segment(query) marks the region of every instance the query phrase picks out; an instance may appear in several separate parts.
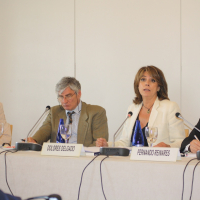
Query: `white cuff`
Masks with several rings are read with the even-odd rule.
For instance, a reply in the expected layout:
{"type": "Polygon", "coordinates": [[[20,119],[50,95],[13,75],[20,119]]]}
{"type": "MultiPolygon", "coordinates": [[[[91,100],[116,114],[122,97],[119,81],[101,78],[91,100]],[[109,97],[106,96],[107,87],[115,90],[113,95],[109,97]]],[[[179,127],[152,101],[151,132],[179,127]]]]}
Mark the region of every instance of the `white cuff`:
{"type": "Polygon", "coordinates": [[[185,147],[184,152],[188,152],[189,150],[190,144],[189,144],[185,147]]]}

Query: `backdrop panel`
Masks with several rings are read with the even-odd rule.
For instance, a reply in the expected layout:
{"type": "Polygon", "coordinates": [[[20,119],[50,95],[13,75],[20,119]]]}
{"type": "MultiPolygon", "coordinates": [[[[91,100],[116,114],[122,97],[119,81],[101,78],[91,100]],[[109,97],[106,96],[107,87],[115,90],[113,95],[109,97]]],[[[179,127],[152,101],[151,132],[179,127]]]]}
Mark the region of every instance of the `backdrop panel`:
{"type": "Polygon", "coordinates": [[[199,101],[200,97],[199,89],[200,81],[199,75],[200,67],[200,10],[200,1],[190,0],[192,1],[182,0],[182,75],[183,79],[182,84],[182,109],[184,117],[189,121],[195,125],[198,121],[200,117],[200,105],[199,101]]]}
{"type": "Polygon", "coordinates": [[[20,0],[16,1],[8,0],[1,0],[0,3],[0,65],[1,69],[0,78],[0,91],[1,97],[0,101],[4,104],[5,111],[8,122],[14,125],[13,134],[13,142],[17,141],[21,138],[25,137],[33,125],[44,111],[47,105],[53,106],[58,104],[55,92],[55,85],[62,77],[67,75],[74,76],[74,0],[63,0],[41,0],[20,0]]]}
{"type": "Polygon", "coordinates": [[[134,78],[136,73],[141,66],[150,65],[154,65],[162,69],[167,79],[169,90],[169,96],[171,100],[176,101],[180,106],[180,11],[180,1],[176,0],[155,1],[143,0],[138,1],[134,0],[83,0],[81,1],[76,1],[75,7],[76,11],[75,19],[76,25],[76,74],[82,85],[82,99],[88,103],[101,105],[106,109],[107,113],[110,136],[111,140],[113,134],[125,118],[127,109],[134,97],[133,84],[134,78]]]}

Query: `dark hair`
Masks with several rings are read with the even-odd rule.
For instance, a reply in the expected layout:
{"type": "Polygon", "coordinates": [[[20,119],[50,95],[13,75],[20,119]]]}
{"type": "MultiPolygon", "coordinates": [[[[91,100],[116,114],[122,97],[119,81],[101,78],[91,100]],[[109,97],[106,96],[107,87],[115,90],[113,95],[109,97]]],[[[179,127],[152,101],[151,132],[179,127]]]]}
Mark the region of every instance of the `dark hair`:
{"type": "Polygon", "coordinates": [[[160,89],[157,93],[157,95],[160,101],[161,100],[168,99],[169,101],[168,94],[168,90],[167,83],[165,79],[165,77],[163,73],[160,69],[156,67],[151,65],[152,66],[141,67],[137,73],[135,77],[134,84],[134,89],[136,96],[134,100],[133,99],[133,103],[138,104],[140,104],[143,100],[138,88],[139,87],[139,83],[141,78],[145,72],[148,72],[150,76],[152,76],[156,81],[157,82],[160,89]]]}

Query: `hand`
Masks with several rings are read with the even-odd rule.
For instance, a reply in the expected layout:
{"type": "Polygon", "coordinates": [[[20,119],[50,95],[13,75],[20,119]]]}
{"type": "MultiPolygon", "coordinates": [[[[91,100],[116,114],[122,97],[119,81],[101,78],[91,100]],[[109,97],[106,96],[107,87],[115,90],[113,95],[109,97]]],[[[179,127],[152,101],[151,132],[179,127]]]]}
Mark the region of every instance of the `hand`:
{"type": "Polygon", "coordinates": [[[200,151],[200,141],[194,139],[194,141],[193,139],[190,143],[190,150],[192,153],[196,153],[199,149],[200,151]]]}
{"type": "Polygon", "coordinates": [[[153,147],[170,147],[170,145],[163,143],[165,142],[161,142],[156,145],[153,147]]]}
{"type": "Polygon", "coordinates": [[[27,142],[33,143],[37,143],[32,137],[28,137],[27,140],[27,142]]]}
{"type": "Polygon", "coordinates": [[[98,138],[96,141],[96,147],[108,147],[108,143],[107,143],[106,139],[102,138],[98,138]]]}

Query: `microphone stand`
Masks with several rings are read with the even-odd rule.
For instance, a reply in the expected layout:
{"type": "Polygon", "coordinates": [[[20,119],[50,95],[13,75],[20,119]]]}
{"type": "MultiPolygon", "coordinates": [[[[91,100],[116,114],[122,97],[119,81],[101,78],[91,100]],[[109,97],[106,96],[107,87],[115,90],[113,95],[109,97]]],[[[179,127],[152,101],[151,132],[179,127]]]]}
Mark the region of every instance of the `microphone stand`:
{"type": "Polygon", "coordinates": [[[121,125],[115,133],[113,137],[113,142],[112,146],[115,147],[115,137],[118,132],[126,121],[129,117],[130,116],[127,116],[123,123],[121,125]]]}
{"type": "Polygon", "coordinates": [[[28,138],[30,134],[40,120],[46,112],[47,111],[50,109],[50,106],[47,106],[44,112],[35,124],[32,128],[27,135],[26,140],[26,142],[28,142],[28,138]]]}
{"type": "Polygon", "coordinates": [[[121,148],[115,147],[115,136],[124,124],[125,123],[127,119],[131,117],[133,113],[130,111],[128,114],[128,115],[124,121],[121,125],[116,132],[113,137],[113,142],[112,147],[100,147],[100,155],[108,155],[106,156],[110,155],[115,156],[113,155],[120,156],[129,156],[129,151],[130,153],[129,149],[125,148],[121,148]]]}
{"type": "Polygon", "coordinates": [[[29,143],[28,141],[28,137],[33,129],[37,124],[46,112],[46,111],[50,110],[50,106],[47,106],[44,112],[37,122],[34,125],[27,135],[26,140],[26,142],[16,142],[15,147],[15,149],[19,151],[20,150],[28,150],[37,151],[41,151],[42,147],[42,145],[35,143],[29,143]]]}
{"type": "Polygon", "coordinates": [[[179,118],[184,120],[185,121],[191,126],[199,132],[200,132],[200,130],[193,125],[184,118],[182,117],[180,113],[178,113],[178,117],[176,112],[176,116],[179,118]]]}

